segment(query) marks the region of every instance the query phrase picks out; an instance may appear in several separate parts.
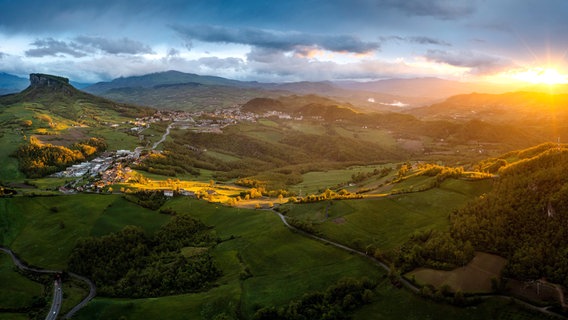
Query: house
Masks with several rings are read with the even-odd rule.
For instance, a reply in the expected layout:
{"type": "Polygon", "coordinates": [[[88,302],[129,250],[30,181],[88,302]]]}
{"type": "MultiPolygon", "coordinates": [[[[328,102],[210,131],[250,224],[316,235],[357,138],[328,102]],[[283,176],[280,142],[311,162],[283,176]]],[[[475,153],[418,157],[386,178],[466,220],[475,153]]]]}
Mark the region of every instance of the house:
{"type": "Polygon", "coordinates": [[[184,196],[196,197],[194,196],[196,196],[195,192],[182,189],[180,189],[180,194],[184,196]]]}
{"type": "Polygon", "coordinates": [[[174,195],[174,191],[172,190],[164,190],[163,192],[164,196],[169,197],[173,197],[174,195]]]}

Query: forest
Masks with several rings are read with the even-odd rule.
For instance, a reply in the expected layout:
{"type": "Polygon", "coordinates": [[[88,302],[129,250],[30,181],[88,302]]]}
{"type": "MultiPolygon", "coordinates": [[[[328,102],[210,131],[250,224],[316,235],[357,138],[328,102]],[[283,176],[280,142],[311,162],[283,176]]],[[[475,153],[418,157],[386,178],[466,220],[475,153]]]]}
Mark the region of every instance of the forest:
{"type": "Polygon", "coordinates": [[[510,159],[517,158],[518,160],[500,168],[492,191],[451,215],[451,236],[458,241],[469,241],[478,250],[496,253],[506,257],[509,261],[505,271],[506,276],[528,280],[545,278],[552,282],[568,285],[568,248],[556,245],[564,242],[568,237],[568,177],[566,173],[568,169],[568,149],[551,144],[528,149],[524,152],[506,155],[510,159]]]}
{"type": "Polygon", "coordinates": [[[88,277],[96,284],[98,291],[101,295],[115,297],[154,297],[200,291],[206,288],[221,275],[221,271],[215,264],[208,251],[188,257],[181,254],[181,248],[190,246],[201,247],[209,247],[217,242],[212,230],[199,221],[187,215],[176,215],[153,235],[147,235],[140,227],[128,226],[121,231],[98,238],[93,237],[80,240],[72,251],[69,263],[69,270],[88,277]]]}
{"type": "Polygon", "coordinates": [[[41,143],[36,137],[30,137],[29,143],[23,144],[18,148],[14,155],[18,160],[19,164],[19,168],[28,178],[36,178],[45,176],[63,170],[73,164],[93,158],[99,153],[107,149],[107,145],[103,138],[91,138],[87,140],[75,143],[67,147],[41,143]]]}

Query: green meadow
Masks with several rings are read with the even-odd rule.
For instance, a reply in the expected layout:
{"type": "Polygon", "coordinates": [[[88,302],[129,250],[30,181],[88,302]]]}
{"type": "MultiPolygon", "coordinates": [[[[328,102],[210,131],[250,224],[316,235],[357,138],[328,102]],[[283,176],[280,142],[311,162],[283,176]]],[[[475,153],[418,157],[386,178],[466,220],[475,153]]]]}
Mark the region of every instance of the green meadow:
{"type": "MultiPolygon", "coordinates": [[[[0,310],[25,308],[33,302],[34,297],[42,297],[44,288],[42,284],[30,280],[17,272],[11,258],[8,254],[1,252],[0,257],[0,310]]],[[[0,312],[0,320],[2,314],[0,312]]]]}
{"type": "Polygon", "coordinates": [[[10,199],[0,199],[0,228],[7,231],[0,238],[2,244],[9,247],[28,263],[44,268],[65,269],[70,252],[79,238],[90,236],[98,236],[121,230],[125,225],[139,225],[149,232],[156,230],[169,219],[169,217],[141,207],[127,201],[116,195],[96,195],[80,194],[82,195],[42,197],[18,197],[10,199]]]}
{"type": "MultiPolygon", "coordinates": [[[[371,165],[369,166],[354,166],[343,169],[338,169],[323,171],[316,171],[308,172],[302,175],[303,181],[296,185],[290,187],[290,190],[294,191],[298,194],[306,195],[319,193],[323,189],[332,188],[339,184],[347,184],[352,178],[354,174],[371,172],[376,169],[380,169],[384,167],[383,165],[371,165]]],[[[345,186],[346,189],[349,189],[349,186],[345,186]]]]}
{"type": "Polygon", "coordinates": [[[155,314],[156,319],[160,315],[169,319],[210,318],[205,316],[218,309],[228,315],[238,314],[249,319],[258,308],[269,306],[283,306],[293,299],[300,298],[304,293],[325,289],[343,277],[366,277],[377,278],[384,275],[384,271],[365,259],[295,233],[286,228],[275,213],[270,211],[237,209],[179,197],[165,204],[181,214],[189,214],[214,227],[217,234],[223,241],[214,247],[212,253],[224,274],[217,282],[217,286],[208,292],[160,298],[131,300],[96,298],[91,305],[79,314],[79,319],[91,319],[123,316],[130,319],[135,319],[140,315],[155,314]]]}
{"type": "Polygon", "coordinates": [[[454,209],[462,206],[474,197],[487,191],[490,186],[490,181],[485,180],[477,181],[471,181],[448,179],[442,183],[440,187],[423,191],[375,198],[354,200],[341,200],[301,204],[287,204],[282,207],[287,216],[312,223],[315,229],[328,238],[352,246],[365,246],[372,244],[382,250],[389,250],[404,243],[414,232],[432,229],[445,230],[449,225],[448,215],[454,209]]]}

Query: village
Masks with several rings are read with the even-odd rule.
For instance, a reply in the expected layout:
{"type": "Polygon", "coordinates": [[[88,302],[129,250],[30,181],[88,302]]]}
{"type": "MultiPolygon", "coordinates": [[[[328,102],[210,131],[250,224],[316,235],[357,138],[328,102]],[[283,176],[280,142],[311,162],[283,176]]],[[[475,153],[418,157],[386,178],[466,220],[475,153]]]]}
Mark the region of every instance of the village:
{"type": "MultiPolygon", "coordinates": [[[[73,165],[60,172],[55,173],[51,177],[62,178],[72,178],[72,181],[59,188],[60,192],[67,194],[82,192],[104,192],[111,184],[124,183],[133,179],[135,172],[130,168],[137,166],[151,153],[162,153],[155,148],[164,141],[171,128],[176,128],[184,130],[191,130],[201,133],[222,133],[222,128],[242,122],[256,122],[260,119],[275,117],[288,120],[303,120],[303,116],[295,117],[285,113],[276,111],[269,111],[261,114],[242,112],[240,106],[209,112],[200,111],[195,112],[160,110],[150,116],[138,118],[124,123],[106,123],[110,128],[129,130],[129,134],[138,135],[142,142],[144,131],[150,128],[151,124],[158,123],[169,123],[168,127],[161,140],[157,141],[151,146],[137,146],[134,151],[126,150],[107,151],[92,160],[73,165]]],[[[193,196],[194,192],[182,192],[182,195],[193,196]]],[[[167,191],[168,197],[171,192],[167,191]]]]}

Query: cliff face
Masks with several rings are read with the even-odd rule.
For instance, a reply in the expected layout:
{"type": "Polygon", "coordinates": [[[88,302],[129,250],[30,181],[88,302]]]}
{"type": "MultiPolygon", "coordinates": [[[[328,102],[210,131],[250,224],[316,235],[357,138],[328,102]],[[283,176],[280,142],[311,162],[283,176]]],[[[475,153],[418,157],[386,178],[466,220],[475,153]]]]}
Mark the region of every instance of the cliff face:
{"type": "Polygon", "coordinates": [[[47,92],[56,93],[61,93],[65,95],[72,95],[75,90],[69,83],[69,79],[61,77],[50,75],[33,73],[35,74],[30,74],[30,86],[25,90],[31,93],[47,92]]]}

